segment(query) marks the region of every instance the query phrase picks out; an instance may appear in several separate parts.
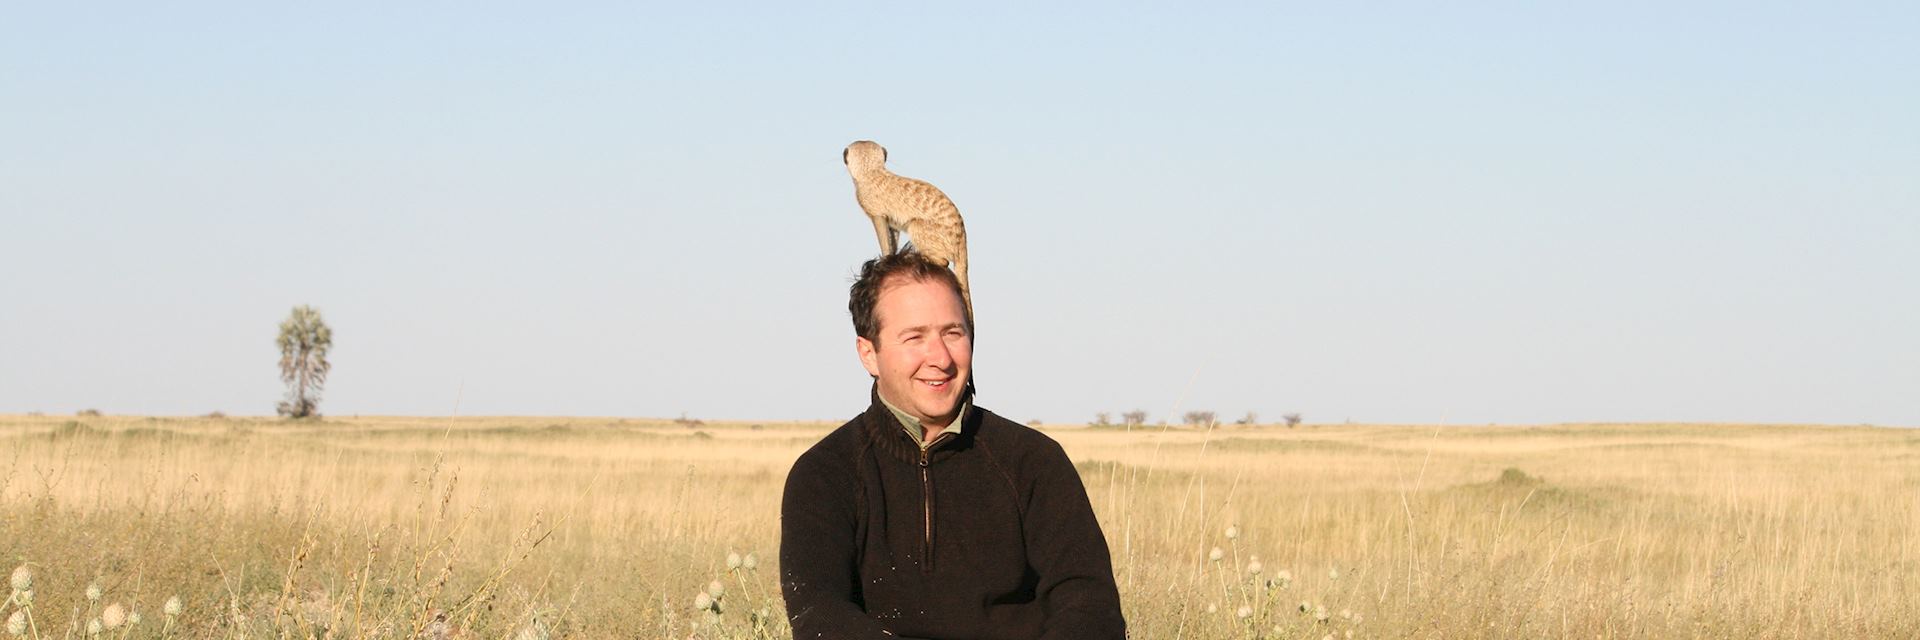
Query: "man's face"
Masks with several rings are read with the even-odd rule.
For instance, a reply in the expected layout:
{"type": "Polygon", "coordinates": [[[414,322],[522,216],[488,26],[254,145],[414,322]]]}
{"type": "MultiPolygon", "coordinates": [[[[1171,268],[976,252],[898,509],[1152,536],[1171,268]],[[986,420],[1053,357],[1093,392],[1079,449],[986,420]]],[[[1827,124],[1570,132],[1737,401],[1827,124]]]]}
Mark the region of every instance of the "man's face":
{"type": "Polygon", "coordinates": [[[879,393],[896,408],[922,421],[926,427],[943,428],[951,423],[970,375],[971,355],[971,336],[967,327],[961,299],[948,285],[937,281],[900,281],[888,283],[880,292],[874,308],[879,329],[877,343],[862,337],[856,339],[857,353],[868,372],[877,378],[879,393]]]}

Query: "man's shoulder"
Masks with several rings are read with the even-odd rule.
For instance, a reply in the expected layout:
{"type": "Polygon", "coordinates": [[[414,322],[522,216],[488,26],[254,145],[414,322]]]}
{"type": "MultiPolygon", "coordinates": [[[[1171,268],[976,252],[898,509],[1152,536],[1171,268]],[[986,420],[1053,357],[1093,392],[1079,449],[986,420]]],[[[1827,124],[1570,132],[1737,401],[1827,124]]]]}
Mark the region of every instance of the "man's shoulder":
{"type": "Polygon", "coordinates": [[[1007,419],[986,409],[976,407],[981,413],[977,437],[988,445],[994,455],[1017,467],[1023,468],[1032,464],[1071,464],[1060,444],[1051,437],[1037,429],[1007,419]]]}
{"type": "Polygon", "coordinates": [[[804,468],[819,470],[842,468],[849,469],[866,444],[867,430],[863,424],[866,414],[857,416],[828,433],[799,456],[794,465],[796,471],[804,468]]]}

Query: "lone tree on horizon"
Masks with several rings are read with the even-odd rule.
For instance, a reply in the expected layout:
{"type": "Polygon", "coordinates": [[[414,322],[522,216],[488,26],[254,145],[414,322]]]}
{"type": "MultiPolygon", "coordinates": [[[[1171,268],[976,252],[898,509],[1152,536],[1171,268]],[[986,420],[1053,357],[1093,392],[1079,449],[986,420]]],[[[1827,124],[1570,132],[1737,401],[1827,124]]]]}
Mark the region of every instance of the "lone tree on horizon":
{"type": "Polygon", "coordinates": [[[332,333],[317,310],[307,305],[295,306],[287,318],[280,324],[277,342],[281,353],[280,367],[282,380],[289,386],[287,399],[279,403],[277,410],[280,415],[292,418],[316,417],[320,391],[331,368],[326,356],[331,347],[332,333]]]}

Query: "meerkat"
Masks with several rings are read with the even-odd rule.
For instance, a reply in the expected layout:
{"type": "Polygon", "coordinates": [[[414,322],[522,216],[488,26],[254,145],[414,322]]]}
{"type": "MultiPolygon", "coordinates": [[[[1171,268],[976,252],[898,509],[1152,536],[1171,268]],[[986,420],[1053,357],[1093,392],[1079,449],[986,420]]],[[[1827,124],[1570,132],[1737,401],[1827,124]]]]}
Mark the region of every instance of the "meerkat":
{"type": "Polygon", "coordinates": [[[876,142],[862,140],[851,143],[843,152],[843,160],[855,184],[857,202],[871,220],[883,255],[897,251],[898,232],[904,231],[911,236],[911,248],[939,264],[949,265],[959,283],[969,317],[973,314],[967,272],[968,268],[966,234],[963,220],[956,206],[940,189],[924,181],[897,175],[885,168],[887,151],[876,142]]]}

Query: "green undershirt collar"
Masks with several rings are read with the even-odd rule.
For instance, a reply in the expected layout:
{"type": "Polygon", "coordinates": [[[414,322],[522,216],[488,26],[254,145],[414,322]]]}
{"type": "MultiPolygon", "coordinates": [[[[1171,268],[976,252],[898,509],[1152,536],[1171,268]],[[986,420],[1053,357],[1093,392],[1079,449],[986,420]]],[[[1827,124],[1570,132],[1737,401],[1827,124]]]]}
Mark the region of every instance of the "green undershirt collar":
{"type": "MultiPolygon", "coordinates": [[[[918,444],[923,451],[931,445],[931,440],[923,439],[925,428],[922,421],[900,410],[883,396],[879,395],[881,402],[894,416],[912,440],[918,444]]],[[[963,421],[971,403],[969,398],[963,399],[953,421],[936,435],[934,439],[945,434],[961,434],[963,421]]]]}

